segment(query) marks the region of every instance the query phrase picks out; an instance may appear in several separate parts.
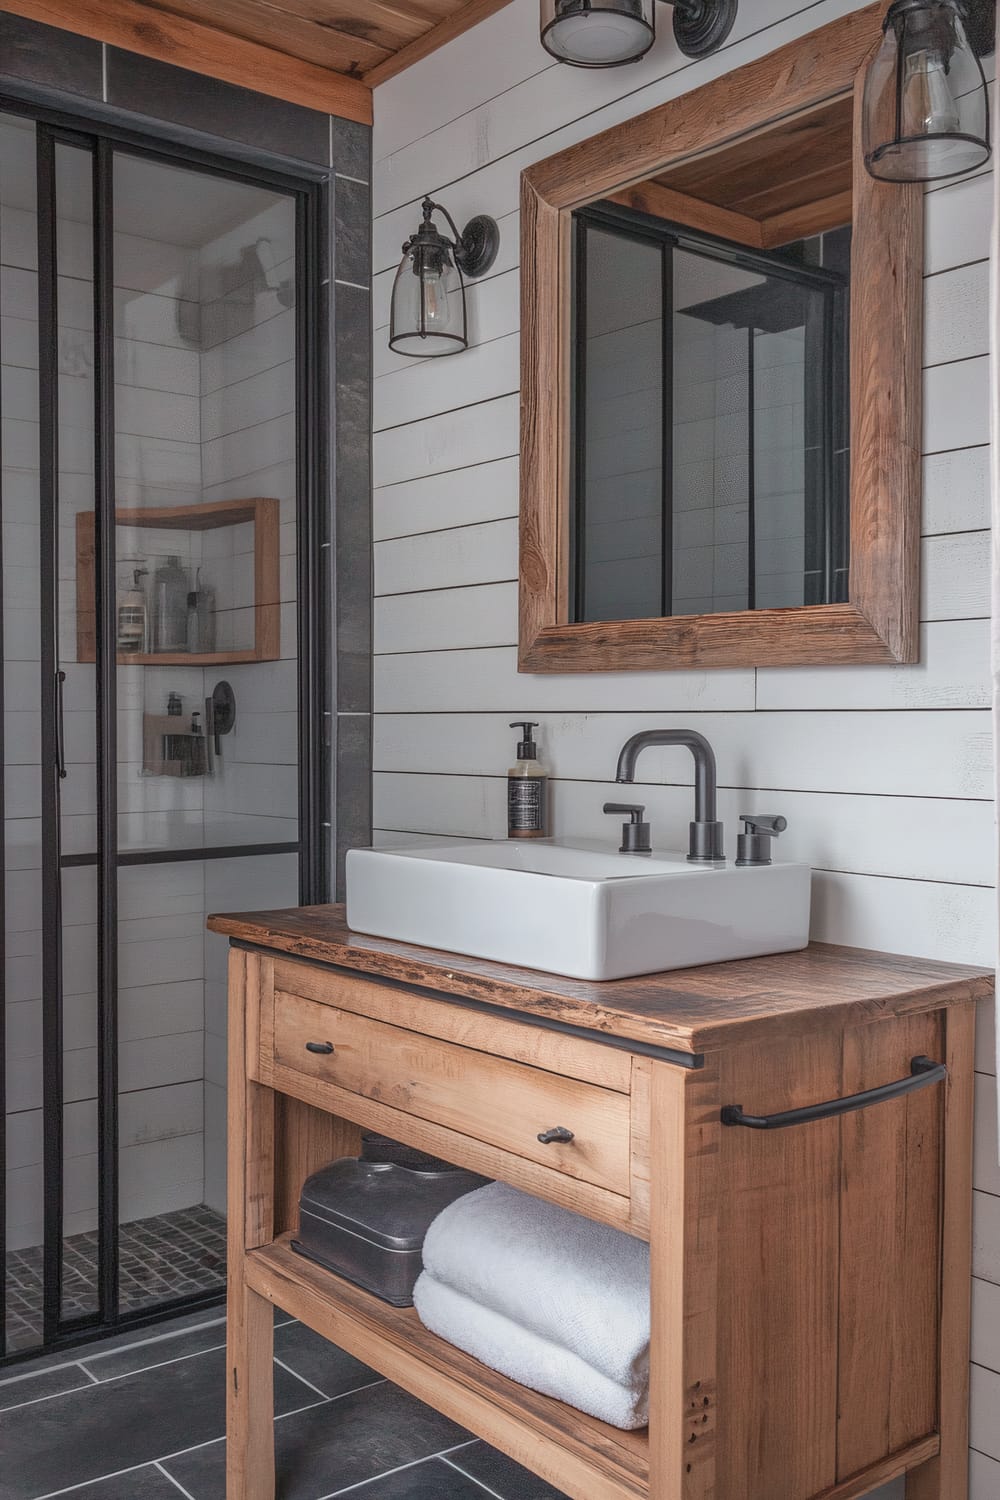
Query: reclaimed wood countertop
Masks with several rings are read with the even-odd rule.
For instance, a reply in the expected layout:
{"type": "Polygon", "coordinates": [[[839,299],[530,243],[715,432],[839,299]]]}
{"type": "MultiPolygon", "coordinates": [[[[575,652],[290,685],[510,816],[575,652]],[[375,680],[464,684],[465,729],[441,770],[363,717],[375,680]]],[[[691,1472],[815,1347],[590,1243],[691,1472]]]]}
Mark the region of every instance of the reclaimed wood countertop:
{"type": "Polygon", "coordinates": [[[819,943],[800,951],[605,982],[583,981],[354,933],[348,928],[342,904],[210,916],[208,928],[238,942],[377,979],[472,1000],[505,1010],[657,1046],[698,1054],[725,1046],[793,1036],[820,1027],[839,1029],[992,996],[994,983],[991,970],[819,943]]]}

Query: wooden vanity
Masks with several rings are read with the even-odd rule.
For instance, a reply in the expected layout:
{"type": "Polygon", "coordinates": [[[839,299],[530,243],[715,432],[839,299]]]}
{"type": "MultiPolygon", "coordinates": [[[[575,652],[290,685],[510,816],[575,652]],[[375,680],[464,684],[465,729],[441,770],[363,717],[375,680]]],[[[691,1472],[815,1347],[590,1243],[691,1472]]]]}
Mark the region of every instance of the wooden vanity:
{"type": "Polygon", "coordinates": [[[992,976],[981,970],[820,944],[789,954],[595,985],[352,934],[337,906],[210,918],[211,929],[230,936],[228,1500],[273,1500],[272,1303],[579,1500],[851,1500],[905,1471],[907,1500],[963,1500],[966,1495],[974,1002],[992,994],[992,976]],[[313,1169],[358,1149],[360,1128],[376,1130],[651,1241],[652,1261],[651,1423],[648,1432],[626,1434],[507,1380],[424,1330],[413,1311],[394,1309],[292,1252],[300,1187],[313,1169]],[[893,1085],[889,1097],[780,1128],[760,1128],[760,1118],[893,1085]],[[540,1143],[538,1136],[559,1125],[573,1132],[571,1143],[540,1143]],[[759,1125],[723,1123],[737,1105],[759,1125]]]}

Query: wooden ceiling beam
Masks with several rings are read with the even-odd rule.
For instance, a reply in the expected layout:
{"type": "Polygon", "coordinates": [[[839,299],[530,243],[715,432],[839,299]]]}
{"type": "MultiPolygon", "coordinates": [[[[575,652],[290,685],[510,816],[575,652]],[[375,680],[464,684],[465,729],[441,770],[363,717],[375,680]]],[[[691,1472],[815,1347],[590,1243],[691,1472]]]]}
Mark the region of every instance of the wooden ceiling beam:
{"type": "Polygon", "coordinates": [[[393,56],[364,73],[363,81],[373,88],[398,74],[505,7],[511,0],[470,0],[464,5],[393,56]]]}
{"type": "Polygon", "coordinates": [[[364,124],[372,124],[371,88],[367,83],[198,22],[169,13],[141,0],[101,0],[99,5],[82,5],[79,0],[3,0],[2,10],[255,91],[364,124]]]}
{"type": "Polygon", "coordinates": [[[158,9],[210,27],[353,78],[358,78],[391,55],[402,43],[398,40],[388,45],[375,41],[364,26],[340,28],[334,21],[307,14],[308,6],[293,0],[294,6],[274,4],[269,0],[142,0],[158,9]]]}

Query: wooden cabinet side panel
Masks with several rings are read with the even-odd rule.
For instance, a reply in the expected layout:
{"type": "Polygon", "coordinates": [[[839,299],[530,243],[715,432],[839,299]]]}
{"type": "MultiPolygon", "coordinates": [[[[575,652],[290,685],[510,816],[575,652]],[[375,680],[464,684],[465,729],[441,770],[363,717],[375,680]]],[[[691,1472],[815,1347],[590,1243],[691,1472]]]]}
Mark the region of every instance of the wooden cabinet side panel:
{"type": "Polygon", "coordinates": [[[326,1164],[341,1157],[359,1155],[361,1147],[361,1130],[359,1126],[292,1097],[276,1095],[276,1132],[275,1234],[299,1231],[299,1203],[302,1187],[307,1177],[326,1164]]]}
{"type": "MultiPolygon", "coordinates": [[[[937,1429],[941,1182],[940,1165],[943,1089],[936,1085],[842,1118],[839,1419],[838,1428],[838,1478],[844,1479],[937,1429]]],[[[944,1042],[941,1012],[848,1030],[844,1036],[844,1092],[851,1095],[908,1076],[912,1057],[925,1054],[940,1061],[944,1042]]]]}
{"type": "Polygon", "coordinates": [[[942,1149],[942,1222],[938,1420],[940,1429],[940,1454],[907,1476],[906,1500],[966,1500],[968,1489],[970,1296],[972,1240],[972,1167],[975,1005],[967,1004],[948,1009],[944,1018],[945,1058],[949,1071],[944,1098],[944,1135],[942,1149]]]}
{"type": "MultiPolygon", "coordinates": [[[[804,1500],[831,1489],[836,1479],[837,1320],[839,1122],[835,1119],[780,1130],[759,1132],[739,1127],[721,1128],[719,1167],[719,1332],[717,1497],[745,1500],[804,1500]]],[[[770,1113],[821,1102],[841,1096],[840,1038],[827,1034],[722,1052],[719,1063],[722,1104],[739,1104],[752,1114],[770,1113]]]]}

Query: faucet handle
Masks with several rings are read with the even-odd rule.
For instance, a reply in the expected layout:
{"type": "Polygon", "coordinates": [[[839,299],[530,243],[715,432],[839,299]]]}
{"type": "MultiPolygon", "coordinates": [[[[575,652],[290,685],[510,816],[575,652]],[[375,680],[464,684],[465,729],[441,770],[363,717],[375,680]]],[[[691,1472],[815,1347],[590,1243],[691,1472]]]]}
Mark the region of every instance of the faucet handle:
{"type": "Polygon", "coordinates": [[[772,861],[772,840],[787,828],[787,819],[781,815],[752,814],[748,815],[740,814],[740,820],[745,826],[745,830],[738,835],[736,866],[748,866],[769,865],[772,861]]]}
{"type": "Polygon", "coordinates": [[[651,843],[650,824],[643,820],[645,809],[644,804],[604,803],[604,813],[625,815],[629,816],[629,822],[623,825],[620,852],[635,854],[651,853],[651,843]]]}

